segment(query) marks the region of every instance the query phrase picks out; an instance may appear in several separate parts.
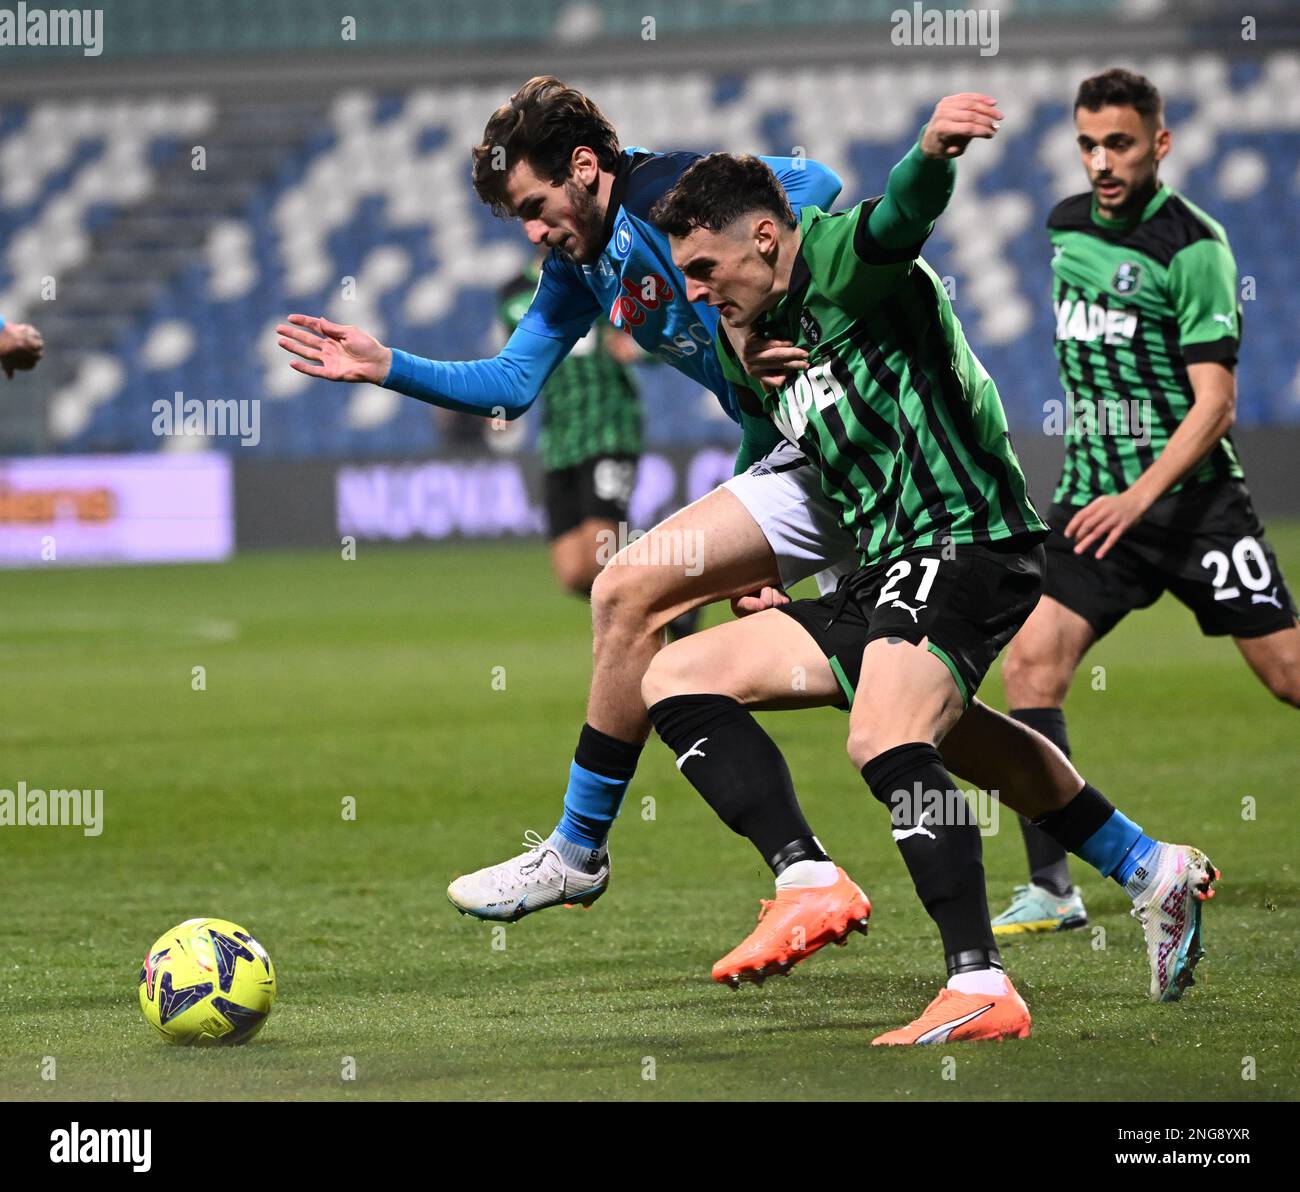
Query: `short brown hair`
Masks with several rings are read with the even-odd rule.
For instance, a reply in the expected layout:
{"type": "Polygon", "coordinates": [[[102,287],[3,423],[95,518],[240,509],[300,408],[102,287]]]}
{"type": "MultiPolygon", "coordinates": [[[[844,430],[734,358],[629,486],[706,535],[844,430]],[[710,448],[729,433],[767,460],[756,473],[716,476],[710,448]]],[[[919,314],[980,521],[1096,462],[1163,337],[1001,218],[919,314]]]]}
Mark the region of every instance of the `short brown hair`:
{"type": "Polygon", "coordinates": [[[1131,106],[1144,120],[1158,128],[1163,124],[1163,103],[1157,88],[1146,77],[1123,68],[1113,68],[1084,80],[1079,86],[1073,110],[1077,111],[1081,107],[1091,112],[1096,112],[1107,106],[1131,106]]]}
{"type": "Polygon", "coordinates": [[[720,233],[744,215],[759,211],[771,214],[787,229],[795,228],[797,223],[782,185],[767,164],[753,155],[735,156],[724,153],[712,153],[694,162],[650,211],[650,221],[658,230],[675,237],[687,237],[695,227],[720,233]]]}
{"type": "Polygon", "coordinates": [[[588,146],[596,155],[600,168],[613,173],[617,170],[620,147],[616,130],[592,100],[551,75],[531,78],[508,101],[494,112],[485,128],[483,142],[473,148],[473,185],[478,197],[500,217],[514,214],[505,189],[506,176],[518,161],[525,161],[539,177],[557,186],[568,178],[574,149],[588,146]]]}

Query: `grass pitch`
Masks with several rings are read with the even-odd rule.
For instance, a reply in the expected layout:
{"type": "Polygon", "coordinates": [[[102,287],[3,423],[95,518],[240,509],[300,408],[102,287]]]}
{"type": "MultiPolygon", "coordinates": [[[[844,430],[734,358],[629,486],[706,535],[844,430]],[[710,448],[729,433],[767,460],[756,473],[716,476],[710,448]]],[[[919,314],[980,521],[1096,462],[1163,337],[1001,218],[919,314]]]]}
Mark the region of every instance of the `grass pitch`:
{"type": "MultiPolygon", "coordinates": [[[[353,563],[323,552],[248,556],[226,566],[7,573],[0,644],[0,787],[103,787],[104,832],[93,838],[74,828],[0,827],[0,1096],[12,1099],[479,1098],[1295,1099],[1297,1081],[1297,717],[1261,689],[1229,643],[1201,638],[1189,613],[1168,599],[1129,620],[1088,657],[1067,706],[1076,760],[1091,780],[1155,834],[1205,846],[1225,876],[1209,909],[1201,981],[1179,1005],[1150,1005],[1140,930],[1120,889],[1076,865],[1093,928],[1006,945],[1003,957],[1035,1016],[1032,1039],[1000,1045],[871,1050],[872,1035],[912,1019],[941,985],[941,952],[877,807],[842,752],[847,719],[832,710],[767,716],[820,838],[874,900],[872,934],[813,957],[788,978],[734,993],[709,981],[710,964],[748,932],[771,880],[749,845],[722,828],[652,738],[614,835],[612,889],[591,911],[552,910],[499,930],[456,914],[444,898],[449,878],[515,853],[524,829],[553,826],[585,704],[590,639],[585,607],[555,591],[540,544],[419,550],[364,549],[353,563]],[[231,918],[255,932],[278,965],[280,997],[265,1030],[246,1048],[174,1050],[155,1040],[136,1007],[136,977],[145,948],[170,925],[199,914],[231,918]]],[[[984,849],[994,913],[1024,876],[1019,831],[1009,813],[984,849]]],[[[1300,525],[1272,527],[1284,569],[1300,582],[1300,525]]],[[[1001,704],[996,673],[982,694],[1001,704]]]]}

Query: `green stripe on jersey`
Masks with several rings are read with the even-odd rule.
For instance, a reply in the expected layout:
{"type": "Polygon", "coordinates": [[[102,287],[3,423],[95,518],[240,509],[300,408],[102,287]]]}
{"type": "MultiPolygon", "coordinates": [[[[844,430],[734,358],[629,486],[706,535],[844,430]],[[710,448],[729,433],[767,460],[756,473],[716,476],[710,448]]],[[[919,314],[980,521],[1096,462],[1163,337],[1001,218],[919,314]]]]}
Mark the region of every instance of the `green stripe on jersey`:
{"type": "Polygon", "coordinates": [[[819,469],[823,491],[838,506],[844,526],[855,536],[864,566],[934,545],[984,543],[1046,532],[1027,495],[1024,478],[1009,441],[1004,412],[994,383],[969,347],[938,276],[911,250],[890,253],[872,239],[867,224],[874,199],[832,216],[812,207],[803,208],[800,246],[787,295],[755,326],[758,333],[790,340],[809,352],[809,369],[776,393],[759,392],[744,374],[720,330],[717,347],[729,378],[749,389],[784,436],[799,446],[819,469]]]}
{"type": "MultiPolygon", "coordinates": [[[[545,470],[552,471],[573,467],[589,459],[610,454],[640,454],[642,450],[641,408],[631,373],[605,350],[604,337],[616,333],[599,322],[572,350],[551,375],[540,395],[542,422],[538,445],[545,470]]],[[[534,264],[503,288],[499,298],[499,317],[510,335],[530,305],[540,275],[534,264]]]]}
{"type": "MultiPolygon", "coordinates": [[[[1044,429],[1065,435],[1067,456],[1055,501],[1082,506],[1098,496],[1125,491],[1156,459],[1194,402],[1186,365],[1207,360],[1234,365],[1241,332],[1236,267],[1222,227],[1173,190],[1162,186],[1136,219],[1121,223],[1100,216],[1089,193],[1060,202],[1047,221],[1055,256],[1052,261],[1056,348],[1065,401],[1047,412],[1044,429]]],[[[1243,477],[1232,440],[1227,435],[1179,485],[1243,477]]]]}

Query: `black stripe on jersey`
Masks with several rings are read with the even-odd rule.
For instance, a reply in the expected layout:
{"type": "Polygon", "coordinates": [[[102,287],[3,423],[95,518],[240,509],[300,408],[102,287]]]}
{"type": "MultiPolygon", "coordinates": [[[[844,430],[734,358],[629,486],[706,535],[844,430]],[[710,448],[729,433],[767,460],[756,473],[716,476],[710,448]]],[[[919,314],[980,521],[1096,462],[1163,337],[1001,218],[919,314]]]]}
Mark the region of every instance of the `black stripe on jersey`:
{"type": "MultiPolygon", "coordinates": [[[[977,537],[988,537],[990,518],[989,505],[955,450],[936,408],[935,398],[929,378],[920,367],[914,355],[907,351],[906,356],[911,379],[925,411],[927,425],[957,482],[972,518],[972,530],[977,537]]],[[[896,341],[903,345],[909,340],[906,321],[896,303],[886,302],[879,310],[880,315],[888,324],[896,341]]],[[[849,330],[851,337],[856,344],[863,325],[859,323],[849,330]]]]}
{"type": "MultiPolygon", "coordinates": [[[[1067,458],[1075,461],[1077,486],[1074,491],[1090,492],[1097,493],[1100,480],[1100,471],[1090,449],[1087,439],[1071,428],[1066,434],[1067,458]],[[1071,450],[1069,445],[1073,440],[1080,446],[1071,450]]],[[[1080,375],[1083,368],[1080,358],[1081,346],[1077,340],[1067,340],[1062,343],[1066,360],[1062,362],[1061,375],[1062,389],[1068,400],[1073,401],[1073,387],[1075,383],[1071,374],[1080,375]]]]}
{"type": "MultiPolygon", "coordinates": [[[[1010,477],[1002,461],[979,444],[970,410],[958,377],[946,350],[936,354],[946,363],[939,370],[940,391],[946,403],[950,421],[959,429],[966,452],[983,471],[992,478],[997,488],[1003,519],[1012,535],[1029,534],[1029,528],[1020,512],[1010,477]]],[[[929,334],[939,336],[941,331],[940,304],[933,284],[923,270],[913,269],[902,284],[912,288],[918,300],[928,308],[924,322],[929,334]]],[[[910,332],[913,345],[917,343],[914,329],[910,332]]],[[[909,352],[910,357],[917,353],[914,345],[909,352]]]]}
{"type": "Polygon", "coordinates": [[[1151,217],[1136,224],[1117,228],[1100,227],[1092,218],[1091,192],[1063,199],[1050,213],[1047,223],[1049,229],[1080,232],[1108,242],[1130,248],[1167,267],[1178,252],[1199,240],[1218,238],[1214,230],[1176,193],[1171,193],[1151,217]]]}
{"type": "MultiPolygon", "coordinates": [[[[861,490],[843,473],[831,465],[820,452],[815,436],[807,435],[801,446],[821,475],[823,488],[829,485],[841,493],[854,511],[854,519],[859,527],[857,545],[864,554],[869,550],[872,527],[866,516],[865,504],[861,490]]],[[[847,453],[846,448],[851,446],[842,418],[834,407],[828,407],[823,413],[825,425],[840,451],[847,453]]],[[[872,472],[864,472],[876,492],[885,492],[885,481],[883,475],[873,461],[869,461],[872,472]]]]}
{"type": "MultiPolygon", "coordinates": [[[[1131,347],[1134,357],[1134,366],[1162,424],[1169,425],[1180,421],[1173,411],[1166,385],[1156,373],[1146,332],[1151,320],[1142,315],[1138,333],[1131,341],[1131,347]]],[[[1167,330],[1161,326],[1161,334],[1167,344],[1167,330]]],[[[1171,367],[1177,368],[1177,359],[1171,358],[1171,367]]],[[[1175,321],[1175,335],[1177,325],[1175,321]]]]}
{"type": "MultiPolygon", "coordinates": [[[[917,443],[915,433],[902,415],[898,379],[889,367],[877,343],[855,336],[856,325],[850,332],[851,341],[860,353],[873,379],[893,400],[899,411],[900,422],[907,428],[902,435],[885,417],[871,407],[857,388],[848,364],[833,352],[828,352],[832,373],[843,386],[853,414],[868,433],[885,445],[892,455],[906,454],[911,462],[917,443]]],[[[841,448],[880,493],[896,485],[896,476],[885,477],[869,454],[852,442],[841,448]]],[[[901,536],[909,538],[915,534],[915,522],[902,503],[902,493],[900,489],[887,508],[884,538],[888,538],[897,524],[901,536]]],[[[928,467],[916,475],[918,492],[934,517],[933,505],[936,500],[942,513],[947,511],[928,467]]]]}
{"type": "MultiPolygon", "coordinates": [[[[856,387],[851,370],[843,359],[833,352],[827,351],[826,356],[832,374],[842,385],[853,414],[866,431],[885,445],[894,455],[902,448],[899,436],[886,419],[870,407],[856,387]]],[[[832,406],[823,411],[823,418],[840,454],[860,471],[870,487],[879,496],[884,496],[895,484],[895,478],[884,473],[869,452],[851,440],[840,413],[832,406]]],[[[897,523],[901,532],[909,537],[915,529],[910,517],[902,507],[900,492],[895,500],[885,503],[885,522],[882,541],[888,538],[897,523]]],[[[835,472],[842,491],[849,495],[861,519],[865,514],[865,506],[857,489],[841,473],[835,472]]],[[[865,524],[860,531],[859,546],[864,553],[868,552],[872,527],[865,524]]]]}

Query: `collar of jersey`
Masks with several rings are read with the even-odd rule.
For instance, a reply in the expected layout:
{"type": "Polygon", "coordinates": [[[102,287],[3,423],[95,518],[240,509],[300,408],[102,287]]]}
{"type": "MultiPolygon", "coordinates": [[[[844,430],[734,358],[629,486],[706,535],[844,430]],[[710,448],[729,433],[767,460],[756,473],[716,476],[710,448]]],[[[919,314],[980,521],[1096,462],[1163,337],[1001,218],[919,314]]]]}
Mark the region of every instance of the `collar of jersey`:
{"type": "Polygon", "coordinates": [[[615,225],[632,173],[637,166],[654,156],[650,151],[634,151],[620,154],[619,164],[612,184],[601,234],[600,251],[604,252],[613,234],[615,225]]]}
{"type": "Polygon", "coordinates": [[[1094,193],[1090,206],[1090,216],[1095,225],[1108,230],[1121,231],[1134,227],[1152,217],[1169,197],[1172,192],[1166,184],[1161,184],[1138,216],[1124,220],[1109,219],[1099,212],[1094,193]]]}

